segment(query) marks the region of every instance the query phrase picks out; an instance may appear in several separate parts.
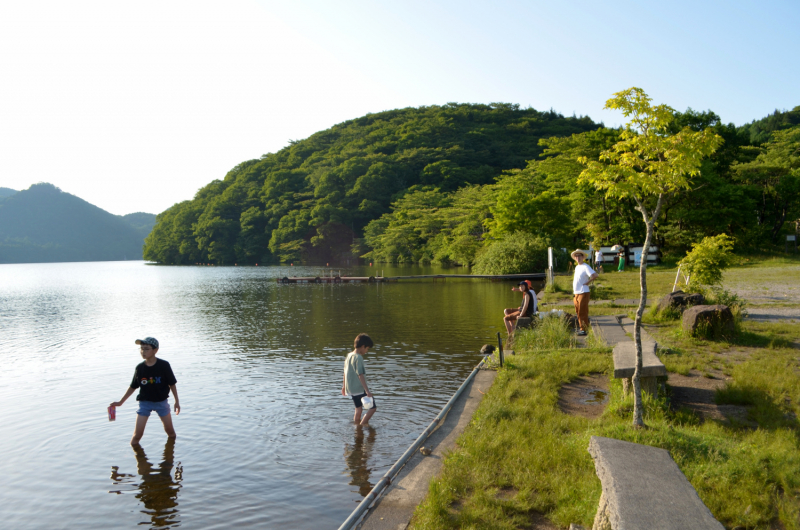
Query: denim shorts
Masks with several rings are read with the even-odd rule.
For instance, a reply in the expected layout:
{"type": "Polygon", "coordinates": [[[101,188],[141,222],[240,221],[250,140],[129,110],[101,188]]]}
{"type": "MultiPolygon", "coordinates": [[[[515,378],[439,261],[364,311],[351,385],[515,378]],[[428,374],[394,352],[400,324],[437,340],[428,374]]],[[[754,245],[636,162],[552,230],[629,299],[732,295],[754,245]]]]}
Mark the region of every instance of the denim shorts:
{"type": "Polygon", "coordinates": [[[159,417],[164,417],[170,415],[170,408],[168,400],[166,399],[160,402],[146,401],[139,401],[139,407],[137,411],[137,415],[149,417],[152,411],[155,411],[159,417]]]}

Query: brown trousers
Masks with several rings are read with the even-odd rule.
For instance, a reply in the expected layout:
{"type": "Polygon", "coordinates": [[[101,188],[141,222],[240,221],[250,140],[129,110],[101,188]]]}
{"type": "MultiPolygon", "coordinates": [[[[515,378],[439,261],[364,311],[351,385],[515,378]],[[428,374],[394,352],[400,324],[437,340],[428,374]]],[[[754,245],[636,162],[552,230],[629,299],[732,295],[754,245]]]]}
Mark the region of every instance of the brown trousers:
{"type": "Polygon", "coordinates": [[[574,294],[574,306],[581,330],[588,332],[589,326],[589,307],[590,293],[574,294]]]}

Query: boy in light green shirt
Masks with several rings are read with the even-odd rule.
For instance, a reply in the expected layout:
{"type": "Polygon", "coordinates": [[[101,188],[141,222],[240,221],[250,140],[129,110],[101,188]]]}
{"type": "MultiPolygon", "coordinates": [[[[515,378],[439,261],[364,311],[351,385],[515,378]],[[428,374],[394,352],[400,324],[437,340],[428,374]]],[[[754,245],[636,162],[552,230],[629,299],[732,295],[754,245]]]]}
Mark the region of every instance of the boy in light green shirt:
{"type": "Polygon", "coordinates": [[[354,423],[366,426],[376,409],[373,399],[373,405],[362,418],[362,403],[361,399],[364,397],[373,397],[366,383],[363,356],[374,344],[371,338],[367,335],[362,333],[357,336],[354,342],[354,350],[349,353],[346,358],[344,363],[343,386],[342,384],[341,394],[352,398],[355,406],[354,423]]]}

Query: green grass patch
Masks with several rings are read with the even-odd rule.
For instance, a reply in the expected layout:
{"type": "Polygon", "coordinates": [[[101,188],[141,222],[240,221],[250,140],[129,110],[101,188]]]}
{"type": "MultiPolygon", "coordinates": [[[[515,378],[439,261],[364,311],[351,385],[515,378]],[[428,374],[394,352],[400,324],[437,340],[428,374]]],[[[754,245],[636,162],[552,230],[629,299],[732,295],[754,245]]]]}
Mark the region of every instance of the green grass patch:
{"type": "Polygon", "coordinates": [[[555,349],[570,348],[575,348],[577,341],[574,332],[567,327],[566,323],[562,318],[556,317],[546,317],[539,322],[535,327],[528,329],[520,329],[515,332],[514,343],[514,348],[532,351],[547,351],[555,349]]]}
{"type": "MultiPolygon", "coordinates": [[[[800,399],[800,360],[796,349],[759,350],[731,368],[733,380],[718,396],[720,403],[748,405],[750,419],[758,423],[758,429],[713,421],[702,422],[691,412],[670,410],[666,398],[644,400],[646,429],[631,428],[632,398],[623,398],[620,381],[612,380],[609,406],[601,417],[591,420],[562,413],[557,405],[560,386],[588,373],[611,373],[612,361],[607,348],[542,350],[519,348],[499,374],[454,450],[446,456],[441,475],[432,481],[427,499],[418,507],[411,527],[421,529],[493,528],[502,529],[530,528],[533,512],[541,513],[561,528],[575,522],[590,528],[602,491],[587,449],[591,435],[606,436],[667,449],[710,510],[726,527],[771,528],[800,529],[800,428],[797,421],[800,399]]],[[[707,341],[682,339],[661,358],[674,367],[684,366],[713,368],[723,366],[716,352],[707,348],[707,341]]],[[[670,334],[669,325],[653,331],[670,334]]],[[[792,333],[781,328],[773,333],[792,333]]]]}

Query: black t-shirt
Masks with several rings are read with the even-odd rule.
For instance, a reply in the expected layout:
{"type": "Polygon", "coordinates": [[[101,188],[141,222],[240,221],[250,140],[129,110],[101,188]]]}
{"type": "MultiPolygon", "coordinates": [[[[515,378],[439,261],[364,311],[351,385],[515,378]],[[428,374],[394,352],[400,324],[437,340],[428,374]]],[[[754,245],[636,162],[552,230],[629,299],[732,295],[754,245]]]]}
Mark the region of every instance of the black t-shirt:
{"type": "Polygon", "coordinates": [[[170,391],[169,386],[177,383],[177,382],[170,365],[167,361],[156,358],[156,363],[152,366],[147,366],[145,361],[136,366],[134,377],[130,385],[131,388],[140,388],[140,392],[136,398],[137,401],[150,401],[159,402],[167,399],[170,391]]]}

